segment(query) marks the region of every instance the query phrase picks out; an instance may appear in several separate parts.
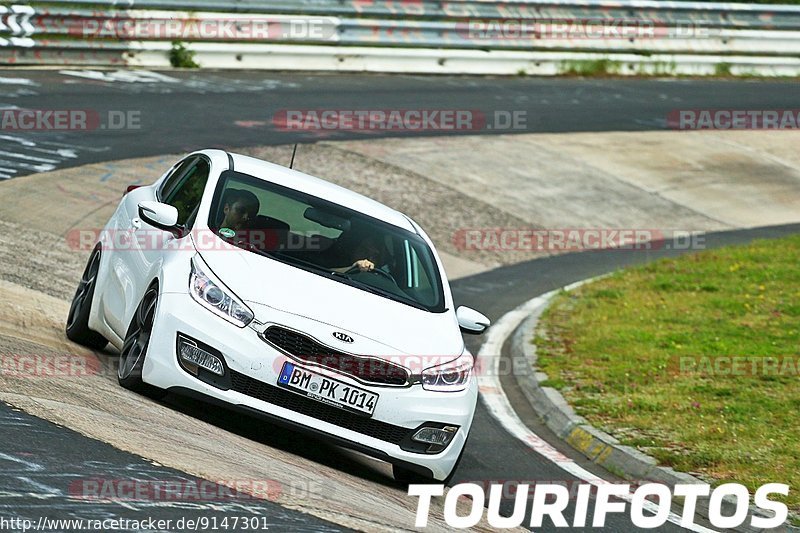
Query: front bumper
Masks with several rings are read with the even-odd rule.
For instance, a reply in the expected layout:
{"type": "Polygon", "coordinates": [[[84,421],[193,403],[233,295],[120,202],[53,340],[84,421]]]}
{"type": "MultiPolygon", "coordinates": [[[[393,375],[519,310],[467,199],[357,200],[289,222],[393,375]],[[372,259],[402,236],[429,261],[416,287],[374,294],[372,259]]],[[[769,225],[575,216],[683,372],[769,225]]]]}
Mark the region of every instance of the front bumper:
{"type": "MultiPolygon", "coordinates": [[[[259,337],[259,332],[250,327],[240,328],[221,319],[201,307],[186,293],[163,293],[161,297],[143,373],[143,380],[154,386],[196,396],[328,439],[338,445],[345,446],[441,480],[447,477],[458,459],[470,429],[477,399],[477,383],[473,377],[467,390],[455,393],[428,392],[419,385],[401,388],[364,385],[346,375],[337,375],[335,379],[379,394],[379,399],[371,418],[349,413],[337,408],[304,397],[276,386],[280,371],[287,357],[259,337]],[[176,346],[178,333],[193,338],[218,350],[224,358],[231,387],[224,391],[225,380],[212,384],[204,382],[183,369],[178,362],[176,346]],[[431,423],[458,426],[458,431],[448,446],[439,453],[426,453],[409,445],[410,437],[420,426],[431,423]]],[[[302,330],[305,318],[270,309],[269,321],[302,330]]]]}

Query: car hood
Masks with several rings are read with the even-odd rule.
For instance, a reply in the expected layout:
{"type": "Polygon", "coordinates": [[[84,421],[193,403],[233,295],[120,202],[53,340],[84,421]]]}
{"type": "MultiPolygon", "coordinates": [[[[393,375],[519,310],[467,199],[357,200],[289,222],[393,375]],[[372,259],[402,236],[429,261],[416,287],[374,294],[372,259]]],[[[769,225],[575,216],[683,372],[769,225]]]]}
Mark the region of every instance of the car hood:
{"type": "Polygon", "coordinates": [[[201,256],[216,276],[240,298],[249,304],[260,322],[279,322],[281,314],[287,313],[297,318],[286,318],[294,324],[286,324],[302,330],[329,345],[338,345],[330,335],[337,330],[368,342],[357,342],[346,350],[352,353],[376,353],[379,344],[399,354],[458,357],[465,347],[454,312],[433,313],[398,302],[252,252],[237,251],[202,251],[201,256]],[[303,323],[304,318],[306,323],[302,328],[296,326],[303,323]],[[322,337],[321,331],[329,332],[322,337]]]}

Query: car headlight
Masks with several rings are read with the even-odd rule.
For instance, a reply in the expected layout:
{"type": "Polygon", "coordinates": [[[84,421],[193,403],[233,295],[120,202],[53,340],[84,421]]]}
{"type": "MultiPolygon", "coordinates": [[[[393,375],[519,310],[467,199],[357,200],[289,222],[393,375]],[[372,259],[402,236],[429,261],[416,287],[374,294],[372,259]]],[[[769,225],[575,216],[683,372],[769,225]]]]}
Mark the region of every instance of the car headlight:
{"type": "Polygon", "coordinates": [[[196,255],[192,259],[191,263],[192,269],[189,283],[190,293],[195,301],[215,314],[239,327],[246,327],[254,318],[254,313],[219,280],[210,274],[210,270],[205,266],[200,257],[196,255]]]}
{"type": "Polygon", "coordinates": [[[422,373],[422,385],[425,390],[441,392],[456,392],[464,390],[468,385],[471,375],[474,363],[474,357],[468,352],[464,352],[460,357],[450,362],[425,369],[422,373]]]}

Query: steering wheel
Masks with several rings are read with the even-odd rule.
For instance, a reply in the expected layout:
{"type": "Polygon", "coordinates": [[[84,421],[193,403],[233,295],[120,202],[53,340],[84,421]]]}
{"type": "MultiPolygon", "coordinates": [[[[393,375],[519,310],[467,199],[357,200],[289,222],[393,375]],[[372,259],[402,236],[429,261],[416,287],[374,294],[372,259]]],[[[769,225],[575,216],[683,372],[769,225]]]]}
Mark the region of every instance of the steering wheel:
{"type": "Polygon", "coordinates": [[[358,266],[353,266],[344,272],[345,274],[358,273],[369,273],[381,275],[389,279],[393,283],[397,286],[399,286],[393,276],[389,273],[384,271],[377,268],[370,270],[360,270],[358,266]]]}

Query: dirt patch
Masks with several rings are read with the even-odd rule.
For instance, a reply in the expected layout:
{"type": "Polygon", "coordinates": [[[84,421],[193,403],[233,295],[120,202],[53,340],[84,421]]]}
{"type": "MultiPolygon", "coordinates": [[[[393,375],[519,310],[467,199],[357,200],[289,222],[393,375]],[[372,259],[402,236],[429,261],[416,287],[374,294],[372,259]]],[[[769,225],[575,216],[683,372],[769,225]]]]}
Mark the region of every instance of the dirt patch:
{"type": "Polygon", "coordinates": [[[77,251],[70,248],[62,236],[30,228],[23,225],[0,220],[0,279],[64,300],[71,298],[75,291],[78,280],[89,255],[88,251],[77,251]]]}

